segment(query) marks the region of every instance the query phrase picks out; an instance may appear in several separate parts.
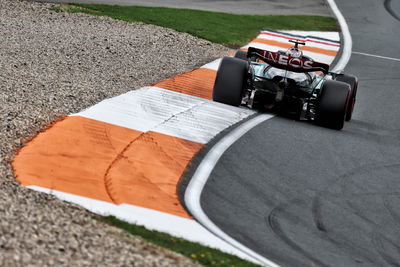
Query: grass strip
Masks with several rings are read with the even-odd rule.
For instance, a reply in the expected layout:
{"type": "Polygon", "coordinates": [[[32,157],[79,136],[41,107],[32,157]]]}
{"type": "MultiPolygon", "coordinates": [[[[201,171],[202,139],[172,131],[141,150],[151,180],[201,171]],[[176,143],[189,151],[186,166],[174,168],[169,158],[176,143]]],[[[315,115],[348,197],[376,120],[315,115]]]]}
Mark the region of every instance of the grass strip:
{"type": "Polygon", "coordinates": [[[210,41],[234,48],[240,47],[245,44],[251,39],[258,35],[260,29],[274,29],[318,31],[338,31],[339,27],[335,19],[330,17],[318,16],[292,15],[241,15],[197,10],[156,7],[126,6],[118,6],[94,4],[74,4],[65,10],[74,13],[85,13],[100,16],[106,16],[130,22],[143,22],[173,29],[180,32],[184,32],[210,41]]]}
{"type": "Polygon", "coordinates": [[[95,216],[100,220],[105,222],[113,226],[120,228],[133,235],[142,237],[145,240],[159,246],[184,255],[205,266],[237,267],[254,267],[258,265],[242,259],[233,255],[222,252],[222,251],[204,246],[197,243],[191,242],[181,238],[174,237],[168,234],[156,231],[149,230],[144,227],[128,223],[120,220],[113,216],[102,217],[100,216],[95,216]]]}

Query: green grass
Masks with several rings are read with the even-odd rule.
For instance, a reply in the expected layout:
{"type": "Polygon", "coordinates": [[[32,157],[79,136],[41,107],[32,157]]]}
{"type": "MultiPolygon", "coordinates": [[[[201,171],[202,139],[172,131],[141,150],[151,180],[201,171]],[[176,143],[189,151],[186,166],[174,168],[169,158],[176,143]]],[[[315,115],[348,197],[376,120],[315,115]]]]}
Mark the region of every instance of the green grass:
{"type": "Polygon", "coordinates": [[[186,9],[182,9],[155,7],[125,6],[117,6],[90,4],[75,4],[66,10],[69,12],[81,12],[101,16],[108,16],[113,18],[131,22],[143,22],[173,29],[180,32],[185,32],[212,42],[221,44],[236,48],[247,43],[251,39],[255,37],[261,29],[311,30],[318,31],[325,31],[338,30],[338,25],[334,18],[320,16],[282,15],[241,15],[186,9]]]}
{"type": "Polygon", "coordinates": [[[142,237],[145,240],[157,245],[184,255],[205,266],[237,267],[254,267],[259,265],[257,265],[239,258],[230,254],[224,253],[219,250],[210,248],[193,242],[187,241],[182,238],[178,238],[161,232],[148,230],[144,227],[130,224],[120,220],[112,216],[104,217],[98,216],[97,218],[109,224],[120,228],[133,235],[142,237]]]}

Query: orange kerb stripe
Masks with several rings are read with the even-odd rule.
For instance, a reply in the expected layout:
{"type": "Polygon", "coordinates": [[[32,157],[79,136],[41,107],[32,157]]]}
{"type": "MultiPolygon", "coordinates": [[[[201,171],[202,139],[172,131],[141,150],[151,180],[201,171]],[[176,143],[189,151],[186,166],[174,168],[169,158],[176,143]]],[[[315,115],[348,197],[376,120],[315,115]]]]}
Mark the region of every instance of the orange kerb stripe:
{"type": "Polygon", "coordinates": [[[213,88],[216,76],[216,71],[214,70],[204,68],[200,68],[186,73],[177,75],[173,77],[155,84],[154,86],[178,92],[211,100],[213,88]]]}
{"type": "Polygon", "coordinates": [[[34,185],[117,204],[126,203],[157,210],[186,218],[191,218],[180,204],[176,192],[177,185],[185,168],[194,155],[201,149],[203,145],[182,139],[153,132],[145,133],[81,117],[69,117],[57,123],[51,128],[43,132],[21,149],[12,163],[19,182],[23,185],[34,185]]]}
{"type": "MultiPolygon", "coordinates": [[[[305,46],[303,46],[299,48],[302,49],[300,50],[307,51],[331,56],[335,56],[337,55],[337,51],[324,49],[320,48],[305,46]]],[[[284,43],[276,41],[259,38],[257,38],[250,41],[253,42],[260,43],[269,45],[276,46],[284,48],[289,48],[294,46],[288,43],[284,43]]]]}
{"type": "Polygon", "coordinates": [[[201,149],[203,145],[182,139],[154,132],[150,132],[140,136],[121,154],[110,169],[106,176],[110,193],[113,197],[115,202],[120,203],[127,203],[162,211],[182,217],[190,217],[180,204],[177,194],[177,186],[182,175],[186,167],[195,154],[201,149]]]}

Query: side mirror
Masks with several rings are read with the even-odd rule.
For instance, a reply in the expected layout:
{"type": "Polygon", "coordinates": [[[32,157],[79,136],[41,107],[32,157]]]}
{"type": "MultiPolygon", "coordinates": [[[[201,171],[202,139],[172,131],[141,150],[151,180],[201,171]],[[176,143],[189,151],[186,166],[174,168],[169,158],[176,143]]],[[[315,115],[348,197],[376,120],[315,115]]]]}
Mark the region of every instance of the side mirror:
{"type": "Polygon", "coordinates": [[[341,70],[331,71],[330,70],[329,74],[334,75],[340,75],[344,73],[344,71],[342,68],[341,70]]]}
{"type": "Polygon", "coordinates": [[[329,75],[333,78],[331,79],[336,79],[337,76],[342,75],[344,74],[344,70],[338,70],[336,71],[329,71],[328,74],[329,75]]]}

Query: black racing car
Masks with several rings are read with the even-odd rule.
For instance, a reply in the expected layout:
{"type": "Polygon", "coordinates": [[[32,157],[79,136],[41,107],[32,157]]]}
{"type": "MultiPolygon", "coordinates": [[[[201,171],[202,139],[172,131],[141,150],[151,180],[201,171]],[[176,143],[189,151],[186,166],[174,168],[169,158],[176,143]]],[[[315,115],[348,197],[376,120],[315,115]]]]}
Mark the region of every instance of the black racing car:
{"type": "Polygon", "coordinates": [[[265,109],[294,116],[301,120],[311,120],[322,126],[341,130],[345,122],[351,119],[356,97],[358,81],[355,76],[338,73],[330,72],[327,64],[316,62],[303,54],[297,46],[306,44],[295,40],[288,40],[296,45],[286,51],[274,52],[250,47],[247,52],[237,51],[234,57],[224,57],[219,66],[213,90],[213,100],[219,102],[235,106],[245,105],[250,108],[265,109]]]}

